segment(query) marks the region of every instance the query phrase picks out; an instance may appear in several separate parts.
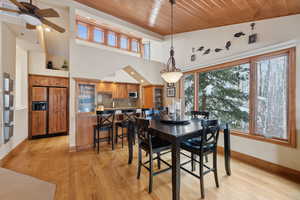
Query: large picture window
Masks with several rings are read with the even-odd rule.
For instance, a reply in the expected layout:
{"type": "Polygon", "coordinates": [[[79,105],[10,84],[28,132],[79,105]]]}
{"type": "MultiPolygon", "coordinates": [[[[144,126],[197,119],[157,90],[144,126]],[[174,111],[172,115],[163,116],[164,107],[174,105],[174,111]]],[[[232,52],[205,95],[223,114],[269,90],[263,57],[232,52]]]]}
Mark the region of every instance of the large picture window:
{"type": "Polygon", "coordinates": [[[221,121],[230,123],[230,124],[233,129],[241,131],[247,133],[249,132],[249,86],[250,64],[246,63],[247,64],[243,64],[224,69],[210,71],[208,72],[199,73],[199,93],[198,104],[199,110],[206,110],[210,111],[211,117],[218,119],[221,121]]]}
{"type": "Polygon", "coordinates": [[[194,78],[193,74],[189,74],[184,77],[184,84],[183,82],[184,93],[185,111],[187,114],[190,111],[195,109],[195,104],[194,106],[195,100],[194,102],[195,96],[195,92],[194,94],[195,86],[195,76],[194,78]]]}
{"type": "Polygon", "coordinates": [[[222,123],[229,123],[233,134],[254,139],[296,147],[295,114],[295,49],[293,48],[276,52],[219,65],[200,69],[192,72],[187,72],[182,82],[186,113],[196,109],[209,111],[211,118],[217,119],[222,123]]]}

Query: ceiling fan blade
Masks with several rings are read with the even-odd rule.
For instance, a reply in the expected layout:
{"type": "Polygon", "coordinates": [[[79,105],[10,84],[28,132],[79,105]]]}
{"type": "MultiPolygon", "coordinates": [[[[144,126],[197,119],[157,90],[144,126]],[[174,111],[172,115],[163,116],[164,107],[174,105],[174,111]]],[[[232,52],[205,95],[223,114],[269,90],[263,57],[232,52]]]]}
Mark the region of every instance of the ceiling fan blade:
{"type": "Polygon", "coordinates": [[[54,9],[50,8],[48,9],[42,9],[36,10],[36,13],[35,14],[41,17],[59,17],[59,15],[54,9]]]}
{"type": "Polygon", "coordinates": [[[57,25],[43,18],[41,18],[41,22],[46,25],[61,33],[64,33],[65,31],[65,29],[60,27],[60,26],[57,25]]]}
{"type": "Polygon", "coordinates": [[[21,9],[26,10],[27,10],[27,8],[21,4],[21,3],[16,0],[8,0],[11,2],[21,9]]]}
{"type": "Polygon", "coordinates": [[[32,30],[36,29],[36,26],[26,23],[26,28],[32,30]]]}
{"type": "Polygon", "coordinates": [[[11,9],[5,8],[0,7],[0,10],[8,12],[20,13],[20,11],[11,9]]]}

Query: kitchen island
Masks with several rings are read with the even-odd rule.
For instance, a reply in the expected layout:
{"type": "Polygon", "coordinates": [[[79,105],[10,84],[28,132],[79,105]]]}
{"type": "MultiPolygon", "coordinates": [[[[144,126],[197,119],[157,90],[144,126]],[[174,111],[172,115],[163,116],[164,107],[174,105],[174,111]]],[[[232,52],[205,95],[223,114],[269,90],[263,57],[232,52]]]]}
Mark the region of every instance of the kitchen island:
{"type": "MultiPolygon", "coordinates": [[[[90,148],[92,148],[93,144],[93,129],[94,125],[96,125],[97,121],[97,117],[96,112],[80,112],[82,113],[77,113],[76,118],[76,150],[82,150],[90,148]]],[[[116,110],[116,115],[115,122],[122,119],[122,110],[131,109],[137,109],[137,113],[141,113],[141,109],[134,107],[128,107],[124,108],[105,108],[105,110],[116,110]]],[[[107,132],[103,132],[100,137],[105,137],[107,136],[107,132]]]]}
{"type": "MultiPolygon", "coordinates": [[[[93,140],[94,126],[97,122],[96,109],[112,110],[116,110],[116,116],[115,121],[122,119],[121,113],[122,114],[121,110],[128,109],[138,109],[140,106],[140,85],[131,83],[120,83],[106,82],[94,80],[79,79],[75,79],[76,83],[76,150],[82,150],[94,147],[93,146],[93,140]],[[133,92],[135,95],[133,98],[131,95],[133,92]]],[[[101,133],[101,137],[107,137],[107,132],[101,133]]]]}

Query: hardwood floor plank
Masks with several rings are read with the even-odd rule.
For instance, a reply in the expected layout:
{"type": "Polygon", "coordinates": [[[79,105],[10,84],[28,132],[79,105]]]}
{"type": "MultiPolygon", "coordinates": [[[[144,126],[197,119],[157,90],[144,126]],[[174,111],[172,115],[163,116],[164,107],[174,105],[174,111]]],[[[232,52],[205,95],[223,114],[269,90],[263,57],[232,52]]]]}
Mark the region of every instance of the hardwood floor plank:
{"type": "MultiPolygon", "coordinates": [[[[89,150],[80,152],[69,152],[68,141],[68,136],[59,137],[28,141],[22,146],[24,148],[4,163],[4,167],[25,174],[56,184],[57,188],[55,200],[143,200],[166,200],[171,199],[171,191],[172,184],[170,172],[154,177],[153,191],[152,194],[148,194],[148,172],[142,168],[141,180],[136,180],[137,167],[137,163],[136,151],[132,166],[127,164],[127,148],[121,148],[121,145],[117,145],[115,151],[111,151],[111,146],[103,143],[100,154],[96,154],[93,150],[89,150]]],[[[218,158],[220,188],[216,188],[214,181],[213,174],[208,174],[205,178],[205,185],[206,199],[211,200],[263,200],[267,199],[278,200],[300,200],[300,184],[267,172],[244,163],[237,160],[232,160],[232,176],[228,177],[225,172],[223,155],[219,155],[218,158]]],[[[200,200],[199,180],[184,172],[181,172],[181,200],[200,200]]],[[[169,154],[162,157],[169,162],[171,161],[169,154]]],[[[155,168],[157,168],[156,161],[155,168]]]]}

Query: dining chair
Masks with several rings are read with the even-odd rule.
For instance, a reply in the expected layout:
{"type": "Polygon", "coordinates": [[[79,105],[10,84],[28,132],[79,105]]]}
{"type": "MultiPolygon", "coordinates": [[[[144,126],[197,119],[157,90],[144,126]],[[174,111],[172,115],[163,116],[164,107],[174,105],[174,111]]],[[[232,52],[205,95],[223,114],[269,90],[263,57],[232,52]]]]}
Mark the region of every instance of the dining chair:
{"type": "Polygon", "coordinates": [[[204,176],[210,172],[214,172],[214,175],[216,187],[219,187],[218,175],[217,170],[217,145],[219,136],[219,132],[220,128],[219,125],[218,120],[204,120],[202,123],[203,129],[199,134],[199,136],[202,139],[198,142],[187,140],[181,143],[181,148],[184,150],[192,153],[192,155],[199,155],[199,161],[192,156],[187,155],[186,153],[181,153],[191,159],[181,164],[181,169],[196,177],[200,179],[201,198],[205,198],[204,189],[204,176]],[[193,169],[189,170],[183,166],[191,162],[193,166],[195,162],[199,164],[199,175],[195,174],[193,169]],[[213,154],[213,166],[209,167],[208,165],[204,164],[203,157],[210,154],[213,154]],[[205,168],[208,170],[204,171],[204,169],[205,168]]]}
{"type": "Polygon", "coordinates": [[[154,111],[153,113],[153,109],[147,108],[142,108],[142,117],[145,118],[146,118],[153,115],[154,111]]]}
{"type": "Polygon", "coordinates": [[[123,118],[121,121],[116,123],[116,143],[118,143],[118,139],[119,137],[122,141],[122,149],[124,146],[124,138],[128,136],[124,134],[124,129],[127,129],[128,132],[128,127],[129,121],[135,121],[136,114],[136,110],[134,109],[128,109],[126,110],[122,110],[122,114],[123,118]],[[119,127],[120,129],[121,127],[122,131],[121,135],[118,134],[119,127]]]}
{"type": "MultiPolygon", "coordinates": [[[[193,119],[209,119],[210,113],[207,111],[191,111],[191,115],[193,119]]],[[[200,142],[201,138],[197,137],[191,139],[189,139],[194,141],[192,142],[200,142]]],[[[208,162],[208,157],[206,154],[205,159],[205,161],[208,162]]],[[[195,156],[193,155],[192,155],[193,157],[195,156]]],[[[195,168],[193,167],[192,167],[193,169],[195,168]]]]}
{"type": "Polygon", "coordinates": [[[210,113],[207,111],[191,111],[191,114],[192,118],[209,119],[210,113]]]}
{"type": "Polygon", "coordinates": [[[141,168],[142,166],[149,171],[149,188],[148,190],[150,194],[152,192],[153,182],[153,177],[159,174],[167,171],[171,169],[173,167],[172,166],[161,158],[161,156],[166,154],[170,152],[171,146],[172,145],[168,142],[160,139],[161,138],[155,137],[153,136],[151,131],[149,128],[149,120],[137,118],[136,122],[138,139],[138,168],[137,177],[139,180],[141,172],[141,168]],[[143,162],[142,157],[142,150],[143,150],[148,154],[149,158],[149,160],[145,162],[143,162]],[[153,165],[153,161],[155,160],[159,161],[158,162],[158,171],[154,172],[153,165]],[[161,162],[165,164],[167,168],[161,170],[161,162]],[[152,155],[157,154],[156,158],[152,155]],[[149,164],[149,166],[145,165],[149,164]]]}
{"type": "MultiPolygon", "coordinates": [[[[98,124],[94,125],[94,148],[98,147],[97,148],[97,153],[99,153],[100,149],[100,143],[103,142],[107,141],[108,143],[112,142],[113,143],[112,139],[113,137],[113,128],[115,116],[115,111],[113,110],[106,110],[104,111],[98,111],[96,112],[97,118],[97,123],[98,124]],[[104,131],[108,131],[108,135],[109,136],[100,138],[100,133],[104,131]]],[[[113,149],[113,145],[112,143],[112,147],[113,149]]]]}

